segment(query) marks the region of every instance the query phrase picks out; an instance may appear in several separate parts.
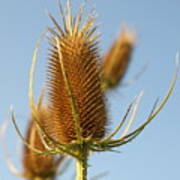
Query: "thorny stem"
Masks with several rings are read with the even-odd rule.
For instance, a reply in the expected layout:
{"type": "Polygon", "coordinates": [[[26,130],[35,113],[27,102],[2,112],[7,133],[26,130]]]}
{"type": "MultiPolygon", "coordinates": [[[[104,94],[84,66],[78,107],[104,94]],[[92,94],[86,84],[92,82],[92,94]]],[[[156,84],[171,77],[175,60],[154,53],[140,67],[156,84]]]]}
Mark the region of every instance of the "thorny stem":
{"type": "Polygon", "coordinates": [[[87,180],[87,170],[88,164],[87,166],[88,156],[88,149],[86,144],[81,144],[83,145],[80,145],[79,151],[81,158],[82,159],[76,160],[76,180],[87,180]]]}

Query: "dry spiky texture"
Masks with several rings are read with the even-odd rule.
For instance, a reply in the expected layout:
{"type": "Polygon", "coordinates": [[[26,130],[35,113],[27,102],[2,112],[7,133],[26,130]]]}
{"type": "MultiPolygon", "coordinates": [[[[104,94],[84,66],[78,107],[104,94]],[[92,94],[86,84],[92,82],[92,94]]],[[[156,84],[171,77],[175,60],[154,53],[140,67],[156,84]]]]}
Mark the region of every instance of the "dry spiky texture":
{"type": "Polygon", "coordinates": [[[80,22],[82,14],[81,9],[77,16],[73,19],[71,15],[70,5],[68,5],[66,15],[63,14],[64,22],[64,26],[63,30],[59,26],[53,17],[50,16],[59,32],[51,31],[53,35],[50,40],[51,45],[48,68],[48,84],[50,109],[52,116],[47,125],[48,129],[47,131],[57,140],[62,143],[70,143],[77,140],[77,125],[72,106],[76,107],[75,117],[78,117],[81,138],[86,138],[90,137],[93,139],[99,139],[103,137],[105,133],[106,119],[106,113],[102,90],[101,89],[100,74],[98,64],[99,58],[96,37],[94,34],[96,27],[92,28],[94,19],[91,15],[86,23],[80,27],[81,22],[80,22]],[[68,88],[66,80],[64,77],[63,73],[65,73],[69,84],[68,88]],[[68,89],[70,86],[71,94],[69,94],[68,89]],[[74,105],[72,105],[72,99],[74,99],[74,105]],[[64,69],[61,68],[63,63],[64,69]]]}
{"type": "Polygon", "coordinates": [[[127,29],[123,29],[122,33],[120,35],[116,41],[115,41],[105,57],[103,61],[104,62],[103,69],[103,80],[105,84],[105,86],[110,87],[115,86],[121,81],[127,70],[128,65],[130,61],[130,60],[134,45],[135,37],[134,33],[131,32],[126,30],[127,29]]]}
{"type": "MultiPolygon", "coordinates": [[[[24,176],[29,179],[33,179],[36,177],[38,177],[44,179],[48,178],[52,179],[54,178],[58,163],[57,159],[50,155],[39,155],[30,149],[26,146],[24,146],[23,164],[24,168],[24,176]]],[[[26,138],[27,143],[31,145],[33,147],[39,150],[44,151],[46,150],[42,142],[42,140],[38,131],[34,120],[32,118],[30,122],[29,122],[27,131],[26,138]]],[[[43,110],[40,114],[41,120],[44,118],[43,113],[44,115],[43,110]]]]}

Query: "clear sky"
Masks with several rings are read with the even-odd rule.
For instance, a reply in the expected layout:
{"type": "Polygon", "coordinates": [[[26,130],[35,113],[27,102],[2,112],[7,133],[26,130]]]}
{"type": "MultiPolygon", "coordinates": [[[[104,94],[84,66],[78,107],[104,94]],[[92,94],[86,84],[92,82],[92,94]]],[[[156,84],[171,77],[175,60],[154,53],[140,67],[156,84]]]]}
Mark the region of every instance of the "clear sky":
{"type": "MultiPolygon", "coordinates": [[[[152,1],[138,0],[134,1],[130,0],[88,0],[88,9],[95,8],[98,15],[97,21],[100,25],[99,31],[101,34],[100,41],[101,51],[102,55],[108,48],[116,37],[120,29],[120,25],[124,24],[128,25],[137,32],[137,42],[130,68],[124,81],[128,81],[148,63],[148,67],[139,79],[129,86],[119,88],[108,95],[107,100],[109,108],[109,117],[112,129],[122,117],[128,105],[137,94],[143,89],[145,94],[142,101],[134,128],[144,121],[151,109],[154,102],[157,97],[163,97],[169,85],[170,80],[175,69],[175,53],[180,50],[180,0],[150,0],[152,1]]],[[[33,0],[29,1],[19,0],[0,0],[0,85],[0,124],[9,119],[9,115],[8,111],[11,104],[13,105],[19,126],[23,130],[29,116],[28,99],[27,93],[28,89],[28,74],[31,62],[32,53],[36,41],[44,29],[51,23],[47,15],[47,11],[51,12],[57,19],[60,19],[55,0],[33,0]]],[[[115,153],[109,152],[100,154],[96,153],[90,157],[89,177],[102,172],[108,172],[108,175],[103,178],[105,180],[130,180],[134,179],[143,180],[169,180],[171,179],[176,180],[180,179],[180,143],[179,139],[180,135],[180,89],[178,80],[176,88],[172,96],[166,106],[158,116],[143,132],[139,137],[129,144],[117,149],[122,153],[115,153]]],[[[17,168],[21,171],[21,166],[19,162],[21,158],[20,149],[20,142],[11,124],[10,123],[7,133],[6,141],[9,151],[17,168]]],[[[44,83],[42,76],[45,68],[47,51],[43,47],[39,58],[38,71],[36,81],[36,95],[44,83]]],[[[5,158],[1,147],[0,154],[0,180],[15,180],[21,179],[10,173],[5,163],[5,158]]],[[[74,171],[69,171],[60,179],[69,180],[74,171]]],[[[82,1],[73,0],[75,10],[82,1]]]]}

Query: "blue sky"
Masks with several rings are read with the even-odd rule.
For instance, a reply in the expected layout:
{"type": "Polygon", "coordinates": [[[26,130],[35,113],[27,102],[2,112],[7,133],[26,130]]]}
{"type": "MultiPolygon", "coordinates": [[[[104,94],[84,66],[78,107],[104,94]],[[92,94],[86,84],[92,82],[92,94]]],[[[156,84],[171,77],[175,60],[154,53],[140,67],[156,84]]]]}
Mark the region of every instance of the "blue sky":
{"type": "MultiPolygon", "coordinates": [[[[101,51],[102,55],[108,48],[116,37],[120,29],[120,25],[126,24],[137,32],[137,42],[132,61],[124,81],[128,81],[148,63],[148,66],[146,70],[137,81],[127,87],[121,87],[113,92],[108,94],[107,101],[109,108],[109,117],[112,129],[122,117],[128,105],[132,100],[142,89],[145,93],[140,107],[137,120],[133,127],[139,126],[147,116],[156,98],[164,96],[175,68],[175,58],[176,52],[180,50],[180,10],[180,1],[176,0],[154,0],[148,1],[138,0],[134,1],[130,0],[113,0],[109,1],[99,0],[88,0],[88,9],[95,8],[98,15],[97,21],[100,25],[99,31],[101,34],[100,41],[101,51]]],[[[33,50],[36,41],[44,29],[51,23],[47,15],[47,11],[51,12],[57,19],[60,19],[55,0],[33,0],[29,1],[17,0],[0,0],[0,51],[1,55],[0,64],[0,125],[10,117],[8,112],[10,105],[13,105],[19,126],[23,130],[29,116],[28,99],[28,74],[33,50]]],[[[90,162],[89,175],[92,176],[102,172],[108,172],[108,175],[103,178],[105,180],[117,180],[121,179],[126,180],[136,179],[141,180],[161,179],[165,180],[174,179],[180,179],[180,154],[180,145],[179,141],[180,133],[180,117],[179,119],[180,96],[179,79],[176,88],[172,96],[166,106],[158,116],[144,131],[138,138],[128,145],[119,148],[120,154],[109,152],[100,154],[96,153],[90,157],[90,162]]],[[[17,168],[21,171],[21,166],[19,162],[21,156],[19,152],[20,146],[20,141],[17,137],[11,123],[7,132],[6,142],[10,153],[17,168]]],[[[43,45],[39,59],[37,76],[36,81],[36,95],[44,83],[43,77],[46,61],[46,45],[43,45]]],[[[4,180],[11,179],[15,180],[19,178],[10,173],[5,163],[5,158],[1,147],[0,154],[0,180],[4,180]]],[[[66,175],[59,179],[69,180],[74,171],[68,171],[66,175]]],[[[78,0],[74,0],[74,9],[76,9],[82,1],[78,0]]]]}

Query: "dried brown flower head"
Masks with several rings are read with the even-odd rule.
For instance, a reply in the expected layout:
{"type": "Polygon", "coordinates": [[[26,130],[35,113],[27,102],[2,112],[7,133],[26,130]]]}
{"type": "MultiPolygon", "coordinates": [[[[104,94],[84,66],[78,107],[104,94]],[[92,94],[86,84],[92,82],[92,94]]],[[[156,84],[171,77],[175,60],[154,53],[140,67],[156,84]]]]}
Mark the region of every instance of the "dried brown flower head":
{"type": "MultiPolygon", "coordinates": [[[[57,159],[51,155],[47,155],[43,154],[42,155],[38,154],[31,149],[26,146],[24,146],[23,164],[24,168],[24,177],[28,178],[29,179],[33,179],[37,178],[45,180],[46,179],[53,180],[55,176],[57,168],[60,162],[63,161],[64,157],[63,156],[57,159]]],[[[26,140],[28,144],[37,149],[43,151],[47,150],[46,149],[42,141],[41,135],[37,128],[36,123],[33,118],[31,121],[29,122],[26,136],[26,140]]],[[[46,112],[44,109],[40,112],[41,118],[42,121],[46,112]]]]}
{"type": "Polygon", "coordinates": [[[129,31],[125,28],[123,28],[123,30],[116,41],[115,41],[110,49],[107,53],[103,61],[104,62],[103,67],[103,77],[102,75],[103,81],[103,85],[105,89],[116,86],[121,81],[127,70],[131,57],[132,52],[134,47],[135,39],[135,35],[134,33],[129,31]]]}
{"type": "Polygon", "coordinates": [[[95,31],[97,27],[93,27],[94,19],[93,15],[90,15],[87,21],[82,26],[81,24],[82,8],[76,17],[71,17],[71,12],[70,5],[67,5],[67,15],[61,10],[64,21],[64,28],[60,27],[54,18],[50,15],[51,18],[55,26],[57,31],[50,29],[52,35],[50,38],[51,49],[50,50],[48,70],[48,80],[47,87],[49,91],[48,102],[49,100],[49,108],[52,116],[47,125],[49,134],[61,143],[70,143],[81,138],[86,138],[99,139],[103,137],[105,133],[106,119],[106,113],[103,94],[101,88],[100,74],[99,61],[99,57],[95,31]]]}

